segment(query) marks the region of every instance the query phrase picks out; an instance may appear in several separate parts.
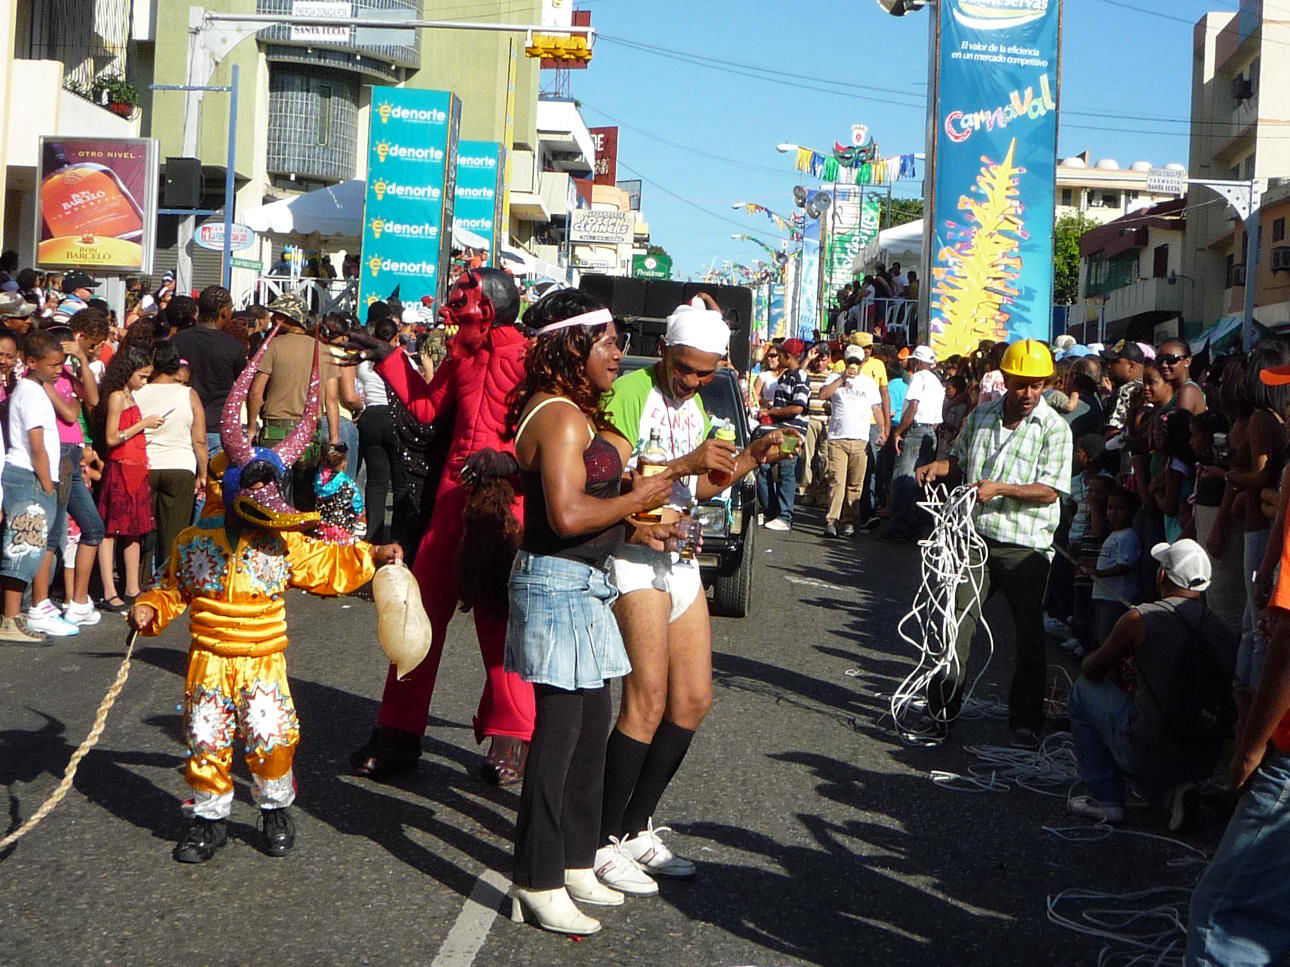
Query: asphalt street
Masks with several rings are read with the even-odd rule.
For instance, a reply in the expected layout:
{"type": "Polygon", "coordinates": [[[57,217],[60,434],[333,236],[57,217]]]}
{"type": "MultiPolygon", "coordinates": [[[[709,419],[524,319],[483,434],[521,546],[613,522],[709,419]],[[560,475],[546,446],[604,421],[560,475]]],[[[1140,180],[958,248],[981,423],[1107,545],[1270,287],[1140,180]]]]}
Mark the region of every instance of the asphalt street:
{"type": "MultiPolygon", "coordinates": [[[[482,678],[471,622],[454,620],[419,769],[389,786],[348,776],[346,760],[372,726],[385,670],[371,602],[291,595],[289,665],[304,734],[297,759],[299,840],[290,856],[278,860],[260,853],[245,773],[241,769],[231,844],[204,866],[177,865],[169,852],[183,825],[177,806],[186,797],[179,711],[187,638],[184,622],[138,648],[128,682],[66,800],[38,828],[0,855],[0,961],[9,965],[190,964],[648,965],[933,964],[940,965],[1095,964],[1102,942],[1055,926],[1046,919],[1047,896],[1074,887],[1117,892],[1189,884],[1197,867],[1172,867],[1178,846],[1125,834],[1084,845],[1061,840],[1043,828],[1083,824],[1063,816],[1063,800],[1023,790],[972,793],[947,790],[930,780],[931,770],[963,771],[971,760],[966,745],[1007,742],[1006,722],[988,718],[962,722],[951,744],[935,749],[903,747],[881,720],[887,694],[911,666],[911,652],[894,631],[917,585],[918,548],[863,539],[826,541],[809,510],[794,533],[758,532],[755,610],[745,620],[714,619],[715,705],[654,821],[671,828],[670,844],[700,866],[696,880],[663,882],[661,895],[602,912],[603,933],[577,941],[511,923],[502,910],[517,793],[483,785],[470,724],[482,678]]],[[[13,829],[51,793],[124,655],[125,622],[107,615],[101,625],[47,649],[0,647],[0,779],[7,797],[6,829],[13,829]]],[[[1002,643],[978,694],[998,698],[1010,668],[1008,618],[992,607],[1002,643]]],[[[1144,813],[1135,828],[1162,833],[1163,820],[1144,813]]],[[[1191,842],[1212,848],[1218,830],[1209,827],[1191,842]]]]}

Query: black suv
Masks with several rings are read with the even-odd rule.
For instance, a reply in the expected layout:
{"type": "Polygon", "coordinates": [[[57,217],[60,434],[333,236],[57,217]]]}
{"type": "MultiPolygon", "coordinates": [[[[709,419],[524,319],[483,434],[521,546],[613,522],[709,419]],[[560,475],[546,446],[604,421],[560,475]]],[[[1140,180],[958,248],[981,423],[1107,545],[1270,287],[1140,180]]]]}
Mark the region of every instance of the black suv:
{"type": "MultiPolygon", "coordinates": [[[[703,543],[698,558],[705,585],[713,587],[711,613],[731,617],[745,617],[752,595],[757,504],[755,476],[751,473],[716,497],[701,502],[695,512],[703,521],[703,543]]],[[[709,414],[733,423],[736,434],[736,447],[741,450],[750,442],[746,410],[737,374],[733,369],[719,369],[711,382],[699,391],[703,404],[709,414]]],[[[656,357],[628,356],[621,359],[620,372],[624,374],[657,363],[656,357]]]]}

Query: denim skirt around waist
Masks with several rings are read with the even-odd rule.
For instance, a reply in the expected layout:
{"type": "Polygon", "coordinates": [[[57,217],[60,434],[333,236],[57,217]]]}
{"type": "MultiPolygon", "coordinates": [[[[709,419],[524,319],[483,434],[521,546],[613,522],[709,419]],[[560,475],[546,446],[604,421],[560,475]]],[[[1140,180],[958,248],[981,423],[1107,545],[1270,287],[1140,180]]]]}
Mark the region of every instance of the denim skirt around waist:
{"type": "Polygon", "coordinates": [[[568,690],[601,688],[607,679],[624,676],[632,670],[611,606],[619,595],[606,572],[569,559],[519,551],[512,568],[509,583],[509,613],[505,653],[505,670],[518,674],[525,681],[568,690]]]}

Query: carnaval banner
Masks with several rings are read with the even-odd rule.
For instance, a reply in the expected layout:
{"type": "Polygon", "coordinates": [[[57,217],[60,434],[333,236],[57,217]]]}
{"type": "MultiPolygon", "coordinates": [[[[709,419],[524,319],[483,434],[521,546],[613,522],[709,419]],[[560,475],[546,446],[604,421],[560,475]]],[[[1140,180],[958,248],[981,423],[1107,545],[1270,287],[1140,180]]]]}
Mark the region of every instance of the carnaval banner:
{"type": "Polygon", "coordinates": [[[1054,195],[1058,96],[1060,0],[943,0],[938,6],[940,32],[935,111],[930,304],[931,344],[940,357],[975,350],[980,340],[1048,339],[1052,304],[1054,195]]]}
{"type": "Polygon", "coordinates": [[[485,255],[485,264],[495,265],[497,260],[498,232],[503,191],[502,178],[505,168],[503,150],[500,142],[484,141],[463,141],[458,144],[453,219],[453,227],[474,233],[487,241],[488,245],[485,255]]]}
{"type": "Polygon", "coordinates": [[[829,238],[827,262],[828,272],[826,284],[829,297],[854,280],[855,274],[853,267],[855,259],[878,234],[882,197],[876,193],[871,193],[861,201],[862,192],[839,185],[833,207],[830,211],[832,233],[829,238]]]}
{"type": "Polygon", "coordinates": [[[389,297],[396,288],[403,303],[415,303],[426,295],[442,299],[442,270],[450,256],[461,101],[451,92],[386,87],[373,97],[362,243],[359,304],[364,307],[389,297]]]}

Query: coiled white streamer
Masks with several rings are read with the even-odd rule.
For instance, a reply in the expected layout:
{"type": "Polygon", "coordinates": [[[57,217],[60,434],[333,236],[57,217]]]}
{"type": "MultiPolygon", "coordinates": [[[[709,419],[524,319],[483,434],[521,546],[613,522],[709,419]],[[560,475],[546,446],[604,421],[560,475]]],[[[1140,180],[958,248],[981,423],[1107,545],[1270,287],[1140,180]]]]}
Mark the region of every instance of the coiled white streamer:
{"type": "Polygon", "coordinates": [[[944,487],[930,487],[925,500],[919,503],[935,520],[930,536],[921,542],[921,582],[910,611],[897,624],[898,635],[918,651],[918,663],[890,697],[890,712],[897,732],[916,739],[921,734],[933,739],[938,727],[948,726],[952,718],[941,711],[932,714],[924,702],[930,685],[944,678],[959,677],[959,664],[955,645],[961,625],[970,610],[978,614],[978,627],[984,630],[988,652],[986,663],[964,691],[965,704],[987,667],[994,648],[993,635],[981,612],[981,594],[988,549],[971,520],[978,492],[974,486],[960,486],[947,493],[944,487]],[[967,583],[972,592],[962,610],[956,604],[959,587],[967,583]]]}

